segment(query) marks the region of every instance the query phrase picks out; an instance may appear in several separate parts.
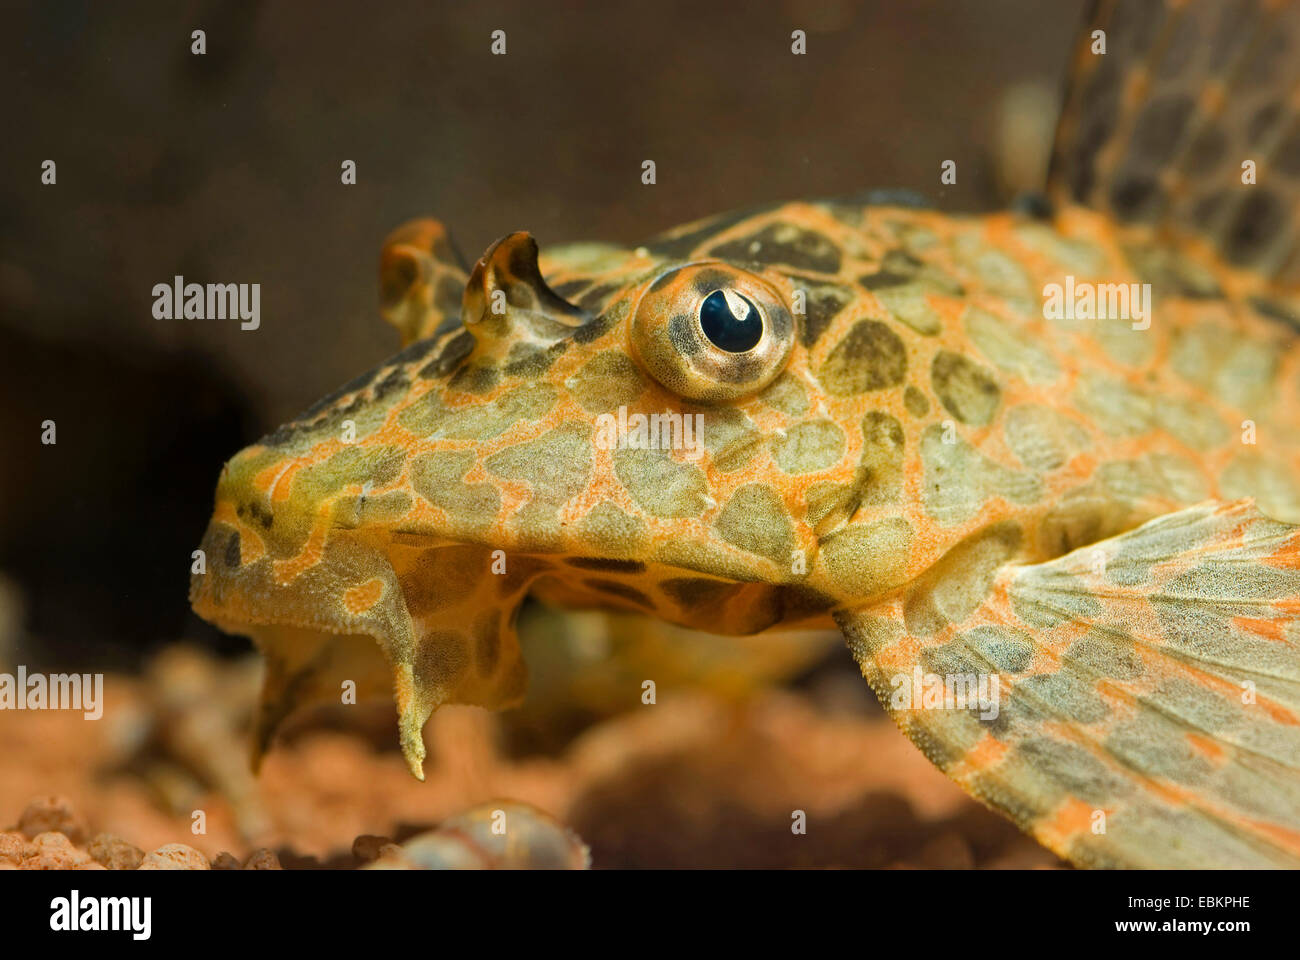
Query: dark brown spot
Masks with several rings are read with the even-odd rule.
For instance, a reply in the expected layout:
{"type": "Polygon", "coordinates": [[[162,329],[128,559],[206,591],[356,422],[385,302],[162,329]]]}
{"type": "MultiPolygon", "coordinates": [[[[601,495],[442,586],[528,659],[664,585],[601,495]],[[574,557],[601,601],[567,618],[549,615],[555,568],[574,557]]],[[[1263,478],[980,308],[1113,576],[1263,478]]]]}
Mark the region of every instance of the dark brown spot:
{"type": "Polygon", "coordinates": [[[1287,307],[1284,303],[1258,296],[1249,298],[1250,305],[1259,313],[1268,318],[1284,323],[1293,331],[1300,332],[1300,314],[1287,307]]]}
{"type": "Polygon", "coordinates": [[[273,524],[273,515],[271,511],[264,509],[258,501],[254,500],[236,507],[237,515],[242,519],[251,518],[261,524],[266,529],[270,529],[273,524]]]}
{"type": "Polygon", "coordinates": [[[717,606],[731,597],[740,585],[732,582],[703,578],[674,578],[663,581],[660,586],[664,593],[684,608],[689,609],[717,606]]]}
{"type": "Polygon", "coordinates": [[[796,585],[780,587],[778,595],[782,612],[781,620],[794,621],[823,614],[836,606],[837,600],[812,588],[796,585]]]}
{"type": "Polygon", "coordinates": [[[491,363],[475,363],[475,364],[461,368],[449,382],[448,386],[454,390],[475,394],[485,393],[493,389],[500,380],[500,372],[497,366],[491,363]]]}
{"type": "Polygon", "coordinates": [[[884,323],[873,320],[862,320],[857,323],[834,348],[818,372],[818,377],[827,390],[839,396],[848,396],[895,386],[902,384],[907,368],[906,348],[901,338],[884,323]]]}
{"type": "Polygon", "coordinates": [[[918,418],[926,416],[930,410],[930,402],[922,391],[912,385],[908,385],[905,390],[903,398],[905,407],[912,416],[918,418]]]}
{"type": "Polygon", "coordinates": [[[579,293],[588,287],[590,281],[583,279],[577,279],[564,282],[553,287],[554,291],[560,296],[566,299],[572,299],[579,293]]]}
{"type": "Polygon", "coordinates": [[[709,251],[714,257],[765,264],[781,264],[801,270],[809,270],[821,273],[838,273],[841,263],[841,252],[828,238],[816,232],[786,224],[772,224],[755,233],[714,247],[709,251]]]}
{"type": "Polygon", "coordinates": [[[434,631],[420,638],[414,664],[414,675],[426,687],[445,688],[451,685],[457,677],[461,675],[467,665],[467,638],[458,633],[449,631],[434,631]]]}
{"type": "Polygon", "coordinates": [[[1300,127],[1295,127],[1276,149],[1273,159],[1273,168],[1289,177],[1300,177],[1300,127]]]}
{"type": "Polygon", "coordinates": [[[874,411],[864,415],[862,423],[864,442],[859,469],[854,481],[853,510],[862,504],[875,505],[895,502],[901,497],[904,454],[904,432],[898,420],[884,412],[874,411]]]}
{"type": "Polygon", "coordinates": [[[935,355],[931,369],[932,386],[943,405],[955,418],[963,423],[979,426],[988,424],[992,419],[1000,401],[1000,389],[990,371],[959,354],[943,349],[935,355]]]}
{"type": "Polygon", "coordinates": [[[1225,155],[1228,140],[1219,125],[1204,127],[1196,136],[1187,154],[1187,170],[1190,175],[1203,176],[1219,166],[1225,155]]]}
{"type": "Polygon", "coordinates": [[[569,345],[569,341],[561,340],[545,348],[529,343],[517,343],[512,346],[506,360],[504,371],[507,376],[526,378],[540,378],[569,345]]]}
{"type": "Polygon", "coordinates": [[[1189,98],[1182,96],[1172,96],[1153,100],[1146,105],[1134,126],[1132,150],[1137,155],[1144,170],[1165,166],[1179,145],[1182,132],[1194,111],[1194,104],[1189,98]]]}
{"type": "Polygon", "coordinates": [[[479,675],[485,677],[495,672],[500,656],[500,621],[498,612],[494,610],[484,611],[475,624],[475,666],[479,675]]]}
{"type": "Polygon", "coordinates": [[[751,218],[774,209],[775,205],[771,204],[716,216],[696,225],[678,229],[655,239],[646,245],[649,251],[658,256],[672,258],[687,257],[693,254],[697,248],[719,234],[751,218]]]}
{"type": "Polygon", "coordinates": [[[805,295],[805,313],[799,338],[805,346],[812,346],[830,325],[836,315],[855,298],[851,290],[841,286],[810,281],[801,277],[795,277],[794,282],[797,288],[803,290],[805,295]]]}
{"type": "Polygon", "coordinates": [[[400,576],[399,584],[408,612],[416,618],[458,602],[473,593],[482,575],[482,548],[469,545],[454,545],[427,549],[419,554],[411,568],[400,576]]]}
{"type": "Polygon", "coordinates": [[[860,277],[858,283],[870,290],[876,290],[911,282],[923,265],[921,261],[901,248],[885,253],[877,272],[860,277]]]}
{"type": "Polygon", "coordinates": [[[1247,126],[1247,143],[1251,146],[1256,146],[1265,140],[1283,114],[1283,103],[1275,100],[1264,105],[1253,114],[1247,126]]]}
{"type": "Polygon", "coordinates": [[[476,340],[467,330],[463,330],[449,340],[439,355],[431,360],[416,375],[423,379],[446,377],[473,349],[476,340]]]}
{"type": "Polygon", "coordinates": [[[598,285],[582,296],[578,302],[578,306],[582,309],[592,313],[599,313],[613,294],[617,292],[619,288],[615,285],[598,285]]]}
{"type": "Polygon", "coordinates": [[[1134,220],[1141,219],[1151,206],[1155,198],[1157,185],[1153,177],[1145,176],[1129,176],[1119,180],[1111,190],[1111,203],[1116,214],[1123,220],[1134,220]]]}
{"type": "Polygon", "coordinates": [[[602,314],[592,319],[575,329],[571,335],[573,341],[582,344],[590,343],[598,339],[620,323],[626,317],[630,302],[628,298],[619,298],[602,314]]]}
{"type": "Polygon", "coordinates": [[[645,594],[635,588],[621,582],[600,578],[587,578],[582,581],[584,586],[595,591],[622,598],[642,607],[653,609],[654,605],[652,600],[645,594]]]}
{"type": "Polygon", "coordinates": [[[1241,265],[1247,264],[1268,250],[1270,243],[1286,223],[1285,207],[1275,194],[1262,187],[1253,189],[1241,206],[1228,231],[1224,241],[1223,253],[1231,262],[1241,265]]]}
{"type": "Polygon", "coordinates": [[[565,558],[564,563],[580,568],[608,572],[641,573],[645,571],[645,565],[642,561],[608,558],[578,557],[565,558]]]}
{"type": "Polygon", "coordinates": [[[395,393],[404,391],[409,385],[410,380],[403,367],[399,366],[393,369],[381,380],[375,386],[372,391],[374,401],[380,401],[395,393]]]}
{"type": "Polygon", "coordinates": [[[651,293],[657,292],[674,282],[677,276],[677,270],[674,269],[664,273],[655,280],[647,290],[651,293]]]}
{"type": "Polygon", "coordinates": [[[237,569],[241,563],[241,543],[239,531],[235,531],[231,536],[227,543],[224,553],[224,561],[226,566],[231,569],[237,569]]]}

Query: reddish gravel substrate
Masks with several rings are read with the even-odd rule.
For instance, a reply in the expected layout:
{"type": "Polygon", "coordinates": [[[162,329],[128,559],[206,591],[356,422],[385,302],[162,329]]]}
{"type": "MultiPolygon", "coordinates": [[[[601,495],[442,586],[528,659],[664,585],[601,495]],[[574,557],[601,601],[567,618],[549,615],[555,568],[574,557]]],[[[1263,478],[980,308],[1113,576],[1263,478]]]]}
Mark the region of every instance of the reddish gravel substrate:
{"type": "MultiPolygon", "coordinates": [[[[700,694],[685,695],[596,724],[556,756],[505,757],[497,745],[503,740],[502,718],[473,708],[444,708],[425,729],[430,752],[425,784],[412,780],[397,752],[373,746],[359,712],[346,732],[308,728],[276,744],[254,786],[266,823],[260,835],[246,838],[236,829],[237,812],[226,798],[211,789],[190,799],[204,815],[206,833],[191,832],[192,812],[165,810],[157,783],[114,758],[110,720],[88,722],[70,713],[28,712],[0,716],[0,822],[14,825],[0,836],[0,869],[107,868],[308,867],[356,868],[375,855],[378,843],[406,838],[468,808],[500,797],[529,803],[556,816],[590,845],[593,867],[1059,867],[1060,861],[971,800],[927,763],[883,716],[825,710],[801,693],[771,692],[737,708],[700,694]],[[806,812],[807,834],[790,831],[795,810],[806,812]]],[[[106,695],[119,706],[144,696],[142,681],[109,676],[106,695]]],[[[368,726],[385,729],[387,714],[374,714],[368,726]]]]}

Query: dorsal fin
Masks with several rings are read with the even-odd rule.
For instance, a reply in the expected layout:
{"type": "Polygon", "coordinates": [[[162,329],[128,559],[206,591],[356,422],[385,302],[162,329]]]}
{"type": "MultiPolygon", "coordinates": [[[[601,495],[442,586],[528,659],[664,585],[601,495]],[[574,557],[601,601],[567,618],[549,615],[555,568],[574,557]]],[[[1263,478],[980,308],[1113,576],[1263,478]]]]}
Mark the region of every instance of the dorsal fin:
{"type": "Polygon", "coordinates": [[[1296,98],[1300,74],[1300,6],[1276,0],[1198,0],[1134,2],[1095,0],[1075,54],[1071,85],[1055,138],[1050,189],[1055,200],[1105,210],[1122,223],[1151,225],[1163,237],[1182,237],[1208,246],[1229,264],[1256,273],[1262,284],[1284,294],[1300,288],[1300,107],[1296,98]],[[1255,184],[1243,183],[1243,163],[1254,162],[1255,184]]]}
{"type": "Polygon", "coordinates": [[[436,220],[426,218],[410,221],[393,231],[386,240],[380,257],[381,313],[400,333],[402,346],[435,334],[444,323],[450,325],[459,321],[462,297],[468,277],[468,272],[445,227],[436,220]]]}

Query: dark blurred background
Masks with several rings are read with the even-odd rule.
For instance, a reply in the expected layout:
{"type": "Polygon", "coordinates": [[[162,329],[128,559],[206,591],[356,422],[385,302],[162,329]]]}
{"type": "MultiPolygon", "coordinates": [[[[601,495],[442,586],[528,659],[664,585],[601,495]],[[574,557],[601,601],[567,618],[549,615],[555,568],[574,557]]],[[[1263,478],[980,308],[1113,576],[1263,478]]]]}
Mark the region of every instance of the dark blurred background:
{"type": "Polygon", "coordinates": [[[1038,182],[1082,0],[771,3],[352,3],[161,2],[148,4],[37,1],[5,4],[0,70],[5,122],[0,207],[0,600],[25,637],[24,662],[92,668],[129,665],[151,647],[187,636],[230,651],[246,642],[220,637],[187,612],[189,558],[205,525],[218,469],[235,450],[396,349],[396,338],[377,313],[377,257],[384,235],[406,218],[432,214],[447,223],[469,261],[508,230],[527,229],[544,245],[593,239],[634,244],[683,221],[765,201],[834,195],[874,187],[908,187],[953,212],[991,209],[1038,182]],[[193,282],[261,283],[261,329],[245,333],[236,321],[156,320],[151,289],[178,274],[193,282]],[[940,189],[939,165],[956,159],[959,183],[940,189]],[[493,29],[507,31],[507,55],[488,52],[493,29]],[[807,55],[790,54],[793,29],[807,31],[807,55]],[[343,160],[357,162],[357,185],[339,183],[343,160]],[[41,185],[41,163],[57,162],[57,186],[41,185]],[[657,161],[657,185],[639,182],[645,159],[657,161]],[[206,55],[189,53],[194,29],[206,31],[206,55]],[[39,442],[44,420],[57,423],[57,445],[39,442]]]}

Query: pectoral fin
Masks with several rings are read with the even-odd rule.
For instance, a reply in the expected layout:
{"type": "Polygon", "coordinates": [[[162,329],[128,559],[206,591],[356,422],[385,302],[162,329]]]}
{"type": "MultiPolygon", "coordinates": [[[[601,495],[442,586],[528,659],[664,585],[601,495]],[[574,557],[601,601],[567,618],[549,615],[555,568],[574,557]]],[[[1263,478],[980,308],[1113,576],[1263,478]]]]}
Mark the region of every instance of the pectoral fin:
{"type": "Polygon", "coordinates": [[[940,581],[927,583],[883,606],[836,616],[867,681],[910,739],[963,788],[1077,865],[1099,867],[1300,867],[1300,527],[1270,520],[1249,501],[1205,504],[1169,515],[1047,563],[999,568],[978,604],[948,602],[963,594],[940,581]]]}

